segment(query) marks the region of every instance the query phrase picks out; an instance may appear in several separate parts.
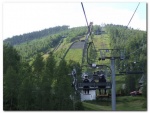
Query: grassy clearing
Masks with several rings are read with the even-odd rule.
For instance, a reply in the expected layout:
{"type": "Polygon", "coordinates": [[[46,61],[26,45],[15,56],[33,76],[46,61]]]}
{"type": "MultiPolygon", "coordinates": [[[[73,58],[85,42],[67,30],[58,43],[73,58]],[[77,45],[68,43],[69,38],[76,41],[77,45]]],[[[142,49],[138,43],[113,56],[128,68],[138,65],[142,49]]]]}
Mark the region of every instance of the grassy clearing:
{"type": "MultiPolygon", "coordinates": [[[[105,48],[109,48],[109,39],[108,35],[104,34],[105,35],[98,35],[94,36],[94,39],[93,40],[96,47],[101,48],[102,48],[104,44],[105,48]]],[[[73,60],[81,63],[82,57],[82,49],[78,50],[80,49],[70,49],[67,54],[65,60],[73,60]]],[[[59,48],[55,51],[55,55],[60,58],[61,56],[62,58],[64,54],[71,44],[72,43],[67,43],[65,38],[61,44],[60,44],[59,48]]],[[[109,63],[108,61],[103,61],[101,62],[100,60],[100,63],[106,64],[110,64],[109,63]]],[[[45,60],[48,56],[48,54],[44,54],[43,57],[45,60]]],[[[82,37],[81,40],[83,39],[84,41],[85,37],[82,37]]]]}
{"type": "MultiPolygon", "coordinates": [[[[146,101],[146,99],[144,97],[140,96],[134,96],[136,97],[130,96],[123,96],[121,97],[117,97],[116,100],[117,101],[116,104],[116,111],[147,111],[147,108],[143,107],[143,105],[146,101]]],[[[97,100],[99,101],[92,101],[82,102],[84,107],[86,111],[111,111],[112,109],[111,105],[111,101],[103,101],[97,100]]]]}
{"type": "Polygon", "coordinates": [[[96,111],[111,111],[111,110],[110,106],[102,106],[94,104],[83,102],[83,107],[84,105],[85,110],[96,111]]]}
{"type": "Polygon", "coordinates": [[[78,62],[81,64],[82,60],[82,50],[80,49],[73,49],[69,50],[69,51],[66,56],[65,59],[66,60],[68,61],[71,60],[78,62]]]}
{"type": "Polygon", "coordinates": [[[102,34],[104,35],[95,35],[93,41],[96,47],[98,47],[100,49],[105,49],[103,48],[107,49],[110,49],[110,43],[109,45],[110,41],[109,36],[106,34],[102,34]]]}
{"type": "Polygon", "coordinates": [[[136,97],[132,96],[125,96],[121,97],[118,97],[117,100],[116,110],[119,111],[146,111],[147,109],[143,107],[144,102],[145,104],[146,99],[144,97],[140,96],[134,96],[136,97]]]}
{"type": "MultiPolygon", "coordinates": [[[[93,39],[94,44],[97,50],[102,49],[110,49],[110,40],[108,35],[107,34],[104,34],[100,35],[95,35],[93,39]]],[[[110,65],[110,60],[101,60],[96,62],[97,64],[110,65]]],[[[100,52],[98,52],[98,55],[96,59],[98,59],[100,56],[100,52]]]]}

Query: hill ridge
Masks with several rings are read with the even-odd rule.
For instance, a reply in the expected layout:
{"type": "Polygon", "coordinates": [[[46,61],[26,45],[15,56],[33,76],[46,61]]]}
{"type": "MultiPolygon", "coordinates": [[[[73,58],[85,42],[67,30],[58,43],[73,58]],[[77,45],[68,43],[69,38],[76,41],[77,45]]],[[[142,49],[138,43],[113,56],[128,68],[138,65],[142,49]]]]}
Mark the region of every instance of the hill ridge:
{"type": "Polygon", "coordinates": [[[31,41],[35,39],[39,39],[43,37],[59,33],[59,32],[64,31],[69,29],[69,26],[65,25],[61,26],[58,26],[45,29],[39,31],[35,31],[28,33],[26,33],[22,35],[18,35],[11,37],[13,38],[8,38],[4,40],[4,43],[8,43],[13,46],[16,45],[26,42],[27,42],[31,41]]]}

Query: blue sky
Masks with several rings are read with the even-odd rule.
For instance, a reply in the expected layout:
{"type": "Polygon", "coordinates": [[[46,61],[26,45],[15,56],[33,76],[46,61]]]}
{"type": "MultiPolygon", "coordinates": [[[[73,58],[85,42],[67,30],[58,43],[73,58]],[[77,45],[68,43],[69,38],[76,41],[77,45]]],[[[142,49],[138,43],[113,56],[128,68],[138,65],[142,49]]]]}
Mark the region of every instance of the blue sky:
{"type": "MultiPolygon", "coordinates": [[[[81,5],[81,2],[46,2],[36,2],[7,2],[3,4],[3,39],[17,35],[39,30],[60,25],[70,25],[70,27],[84,26],[87,24],[86,23],[81,5]]],[[[92,21],[95,25],[100,25],[104,23],[108,24],[113,23],[111,24],[127,25],[138,4],[138,2],[107,2],[106,3],[102,2],[83,2],[83,3],[88,20],[88,22],[92,21]]],[[[130,27],[137,29],[146,30],[146,2],[141,2],[129,26],[130,27]]]]}

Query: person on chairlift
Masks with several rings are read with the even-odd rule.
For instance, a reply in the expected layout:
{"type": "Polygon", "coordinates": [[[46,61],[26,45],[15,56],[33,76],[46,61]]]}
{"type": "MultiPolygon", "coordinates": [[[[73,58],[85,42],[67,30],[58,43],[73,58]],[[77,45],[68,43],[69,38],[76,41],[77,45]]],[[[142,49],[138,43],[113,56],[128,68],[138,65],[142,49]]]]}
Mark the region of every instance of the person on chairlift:
{"type": "MultiPolygon", "coordinates": [[[[99,83],[106,83],[106,80],[104,74],[101,74],[99,78],[99,83]]],[[[103,86],[103,85],[99,86],[98,85],[99,91],[100,96],[102,94],[101,89],[105,90],[104,91],[104,94],[106,94],[106,85],[103,86]]]]}
{"type": "Polygon", "coordinates": [[[96,72],[94,70],[93,77],[97,76],[96,72]]]}
{"type": "MultiPolygon", "coordinates": [[[[94,74],[90,82],[93,83],[97,83],[95,81],[94,74]]],[[[91,87],[96,87],[93,85],[95,84],[91,85],[91,87]]]]}
{"type": "Polygon", "coordinates": [[[95,73],[94,71],[93,76],[97,76],[96,71],[95,73]]]}
{"type": "Polygon", "coordinates": [[[93,75],[93,79],[97,77],[98,76],[96,72],[94,72],[93,75]]]}
{"type": "MultiPolygon", "coordinates": [[[[89,95],[89,86],[84,85],[83,88],[86,95],[86,91],[89,95]]],[[[89,80],[87,75],[85,75],[85,80],[84,78],[83,83],[89,83],[89,80]]]]}

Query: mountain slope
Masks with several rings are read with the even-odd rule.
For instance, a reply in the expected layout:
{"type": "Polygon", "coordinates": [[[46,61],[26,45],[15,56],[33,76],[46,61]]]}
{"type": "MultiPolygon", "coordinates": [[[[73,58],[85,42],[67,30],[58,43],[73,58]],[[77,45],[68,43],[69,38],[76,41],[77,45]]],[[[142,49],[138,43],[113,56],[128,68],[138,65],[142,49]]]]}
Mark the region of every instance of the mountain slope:
{"type": "MultiPolygon", "coordinates": [[[[18,41],[19,39],[19,42],[15,45],[13,45],[17,50],[22,57],[24,59],[28,59],[32,58],[38,53],[44,54],[48,52],[48,53],[54,49],[61,41],[61,40],[65,38],[66,42],[69,43],[79,38],[77,37],[80,36],[84,35],[86,31],[85,27],[75,27],[77,28],[66,29],[68,30],[63,30],[59,32],[57,30],[57,32],[55,30],[55,28],[51,30],[54,31],[57,33],[54,34],[50,34],[46,36],[41,37],[41,38],[35,36],[37,35],[33,36],[37,38],[34,38],[31,40],[26,41],[26,38],[22,37],[21,39],[21,37],[17,39],[14,38],[7,40],[4,40],[4,44],[7,43],[9,43],[9,40],[11,41],[10,42],[14,43],[14,41],[18,41]],[[22,40],[23,38],[23,42],[22,40]]],[[[44,32],[40,31],[37,33],[41,34],[44,32]]],[[[27,34],[30,35],[30,34],[31,33],[27,34]]],[[[61,26],[60,28],[62,28],[61,26]]],[[[33,32],[32,34],[34,34],[33,32]]]]}
{"type": "Polygon", "coordinates": [[[60,33],[62,31],[68,30],[68,27],[70,27],[65,25],[63,26],[58,26],[51,28],[45,29],[40,31],[30,32],[32,33],[27,33],[22,35],[14,36],[11,38],[6,39],[5,38],[4,43],[9,43],[9,44],[14,46],[15,45],[16,45],[27,42],[31,41],[35,39],[40,39],[40,38],[55,34],[60,33]]]}

